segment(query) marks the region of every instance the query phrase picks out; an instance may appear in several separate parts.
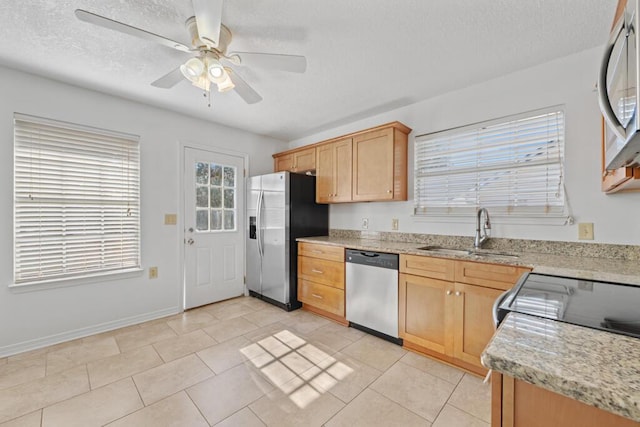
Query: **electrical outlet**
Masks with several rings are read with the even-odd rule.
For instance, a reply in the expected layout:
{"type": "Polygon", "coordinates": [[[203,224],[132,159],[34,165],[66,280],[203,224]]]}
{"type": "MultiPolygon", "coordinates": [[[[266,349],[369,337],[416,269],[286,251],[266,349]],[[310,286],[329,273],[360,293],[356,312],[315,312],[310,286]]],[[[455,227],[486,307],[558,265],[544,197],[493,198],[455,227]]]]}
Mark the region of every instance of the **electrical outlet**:
{"type": "Polygon", "coordinates": [[[581,240],[594,240],[594,224],[592,223],[579,223],[578,226],[578,239],[581,240]]]}
{"type": "Polygon", "coordinates": [[[399,226],[399,222],[397,218],[393,218],[392,221],[392,229],[393,231],[397,231],[399,226]]]}
{"type": "Polygon", "coordinates": [[[362,218],[362,229],[368,229],[369,223],[369,222],[368,218],[362,218]]]}
{"type": "Polygon", "coordinates": [[[149,270],[149,279],[156,279],[158,276],[158,267],[150,267],[149,270]]]}
{"type": "Polygon", "coordinates": [[[165,214],[164,217],[164,224],[167,225],[176,225],[177,221],[177,215],[175,214],[165,214]]]}

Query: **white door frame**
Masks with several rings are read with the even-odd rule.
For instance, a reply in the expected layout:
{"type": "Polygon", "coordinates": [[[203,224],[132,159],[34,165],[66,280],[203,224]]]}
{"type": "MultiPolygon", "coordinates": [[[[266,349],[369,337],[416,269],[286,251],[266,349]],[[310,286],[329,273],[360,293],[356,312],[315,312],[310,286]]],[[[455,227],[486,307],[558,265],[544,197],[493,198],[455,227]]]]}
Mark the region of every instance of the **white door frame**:
{"type": "MultiPolygon", "coordinates": [[[[244,170],[241,176],[242,180],[242,185],[246,187],[246,179],[249,169],[249,155],[245,153],[218,147],[205,145],[188,140],[180,140],[178,146],[178,169],[179,173],[178,182],[178,199],[177,242],[179,250],[179,261],[180,283],[178,295],[178,305],[183,313],[185,309],[185,245],[184,241],[185,235],[185,220],[184,216],[185,202],[184,186],[185,182],[185,169],[184,165],[185,153],[185,148],[190,148],[239,157],[243,158],[244,170]]],[[[246,220],[243,223],[238,225],[241,229],[242,248],[243,260],[243,277],[246,277],[246,220]]],[[[247,294],[246,282],[244,285],[244,293],[247,294]]]]}

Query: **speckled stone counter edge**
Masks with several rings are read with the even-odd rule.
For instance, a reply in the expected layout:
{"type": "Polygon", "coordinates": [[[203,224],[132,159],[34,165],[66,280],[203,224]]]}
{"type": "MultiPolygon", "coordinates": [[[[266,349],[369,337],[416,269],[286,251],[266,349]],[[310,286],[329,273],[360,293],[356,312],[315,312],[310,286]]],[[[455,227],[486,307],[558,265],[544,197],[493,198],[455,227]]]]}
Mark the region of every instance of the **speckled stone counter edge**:
{"type": "MultiPolygon", "coordinates": [[[[490,238],[482,248],[499,251],[508,251],[521,253],[525,252],[580,257],[606,258],[624,260],[640,260],[640,245],[624,245],[554,241],[511,239],[505,238],[490,238]]],[[[473,237],[467,236],[456,236],[421,234],[413,233],[363,231],[356,230],[330,229],[330,237],[353,239],[368,239],[412,243],[422,243],[426,245],[460,248],[473,248],[473,237]]]]}
{"type": "Polygon", "coordinates": [[[640,422],[640,339],[624,336],[512,312],[507,317],[482,354],[482,364],[494,370],[607,411],[640,422]],[[528,331],[526,327],[518,327],[518,322],[525,324],[532,321],[538,324],[536,331],[528,331]],[[550,332],[545,334],[539,332],[544,329],[550,332]],[[545,346],[545,351],[534,350],[545,346]]]}

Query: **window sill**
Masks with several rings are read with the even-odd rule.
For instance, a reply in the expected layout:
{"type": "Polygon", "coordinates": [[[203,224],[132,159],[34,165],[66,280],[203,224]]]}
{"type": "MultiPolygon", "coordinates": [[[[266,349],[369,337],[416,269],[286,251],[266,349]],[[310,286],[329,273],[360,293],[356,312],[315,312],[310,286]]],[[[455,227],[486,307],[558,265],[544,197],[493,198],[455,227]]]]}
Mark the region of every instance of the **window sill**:
{"type": "Polygon", "coordinates": [[[8,286],[11,291],[15,293],[21,293],[44,290],[68,287],[89,284],[93,284],[108,281],[118,280],[142,276],[144,268],[132,268],[130,269],[111,272],[99,273],[69,278],[62,278],[20,283],[13,283],[8,286]]]}
{"type": "MultiPolygon", "coordinates": [[[[568,215],[556,216],[543,216],[537,217],[533,216],[527,217],[513,217],[515,216],[492,214],[490,211],[490,218],[492,223],[510,225],[532,225],[555,226],[573,225],[573,218],[568,215]]],[[[412,221],[417,222],[453,223],[472,224],[476,224],[476,214],[471,213],[469,214],[451,214],[411,215],[412,221]]]]}

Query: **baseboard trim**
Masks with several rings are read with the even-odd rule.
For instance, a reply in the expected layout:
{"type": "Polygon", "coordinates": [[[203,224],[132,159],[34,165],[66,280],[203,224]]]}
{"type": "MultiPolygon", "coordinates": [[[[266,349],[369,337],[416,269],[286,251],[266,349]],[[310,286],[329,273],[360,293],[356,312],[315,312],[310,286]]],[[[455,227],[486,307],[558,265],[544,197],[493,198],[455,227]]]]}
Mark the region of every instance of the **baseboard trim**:
{"type": "Polygon", "coordinates": [[[177,306],[167,308],[143,314],[103,323],[87,327],[48,336],[5,346],[0,347],[0,357],[5,357],[17,354],[76,339],[83,338],[88,336],[113,330],[124,327],[133,325],[179,313],[183,311],[177,306]]]}

